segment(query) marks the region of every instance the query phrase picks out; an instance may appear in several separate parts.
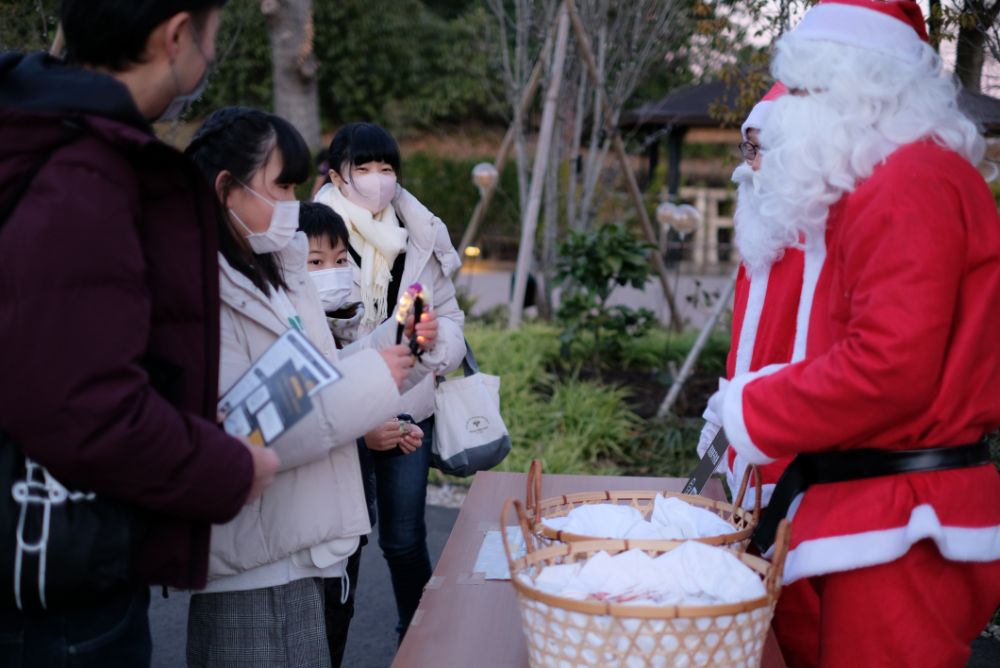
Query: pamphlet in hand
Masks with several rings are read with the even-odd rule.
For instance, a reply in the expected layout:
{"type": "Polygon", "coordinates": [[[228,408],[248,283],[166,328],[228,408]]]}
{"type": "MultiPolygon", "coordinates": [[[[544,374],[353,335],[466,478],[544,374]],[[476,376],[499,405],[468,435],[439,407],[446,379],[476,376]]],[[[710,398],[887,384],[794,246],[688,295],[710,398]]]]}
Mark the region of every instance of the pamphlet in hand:
{"type": "Polygon", "coordinates": [[[268,446],[312,409],[312,396],[321,389],[340,379],[340,374],[306,338],[300,330],[290,329],[277,339],[219,401],[218,410],[224,421],[225,431],[231,435],[246,437],[253,445],[268,446]]]}

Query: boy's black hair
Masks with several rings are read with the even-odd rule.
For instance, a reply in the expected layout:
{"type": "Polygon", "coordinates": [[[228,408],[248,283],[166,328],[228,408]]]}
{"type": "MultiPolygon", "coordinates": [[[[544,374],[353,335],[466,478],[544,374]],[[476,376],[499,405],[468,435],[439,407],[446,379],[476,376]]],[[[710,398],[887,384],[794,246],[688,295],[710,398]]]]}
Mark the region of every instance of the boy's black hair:
{"type": "MultiPolygon", "coordinates": [[[[249,183],[255,174],[266,165],[272,153],[277,149],[283,158],[283,169],[276,179],[279,184],[302,184],[311,174],[311,155],[303,138],[289,122],[277,115],[245,107],[227,107],[210,114],[184,152],[200,169],[213,189],[218,175],[225,170],[234,177],[222,185],[224,189],[249,183]]],[[[265,294],[270,294],[270,287],[286,287],[280,265],[276,257],[271,253],[255,255],[246,248],[228,222],[228,215],[224,211],[219,223],[219,250],[232,266],[246,276],[265,294]]]]}
{"type": "Polygon", "coordinates": [[[326,236],[330,241],[332,246],[336,246],[338,240],[344,243],[345,247],[349,246],[349,234],[345,223],[340,215],[327,205],[316,202],[304,202],[300,204],[299,229],[311,238],[326,236]]]}
{"type": "Polygon", "coordinates": [[[350,175],[341,173],[345,164],[354,167],[373,161],[385,162],[392,166],[398,177],[401,176],[401,156],[397,142],[387,130],[376,124],[359,122],[346,125],[339,130],[332,139],[328,153],[330,167],[347,180],[350,175]]]}
{"type": "Polygon", "coordinates": [[[210,9],[222,7],[227,0],[63,0],[60,9],[60,19],[65,37],[68,61],[77,64],[106,67],[113,71],[124,71],[130,64],[142,62],[149,36],[161,23],[182,12],[190,12],[196,27],[202,27],[210,9]]]}

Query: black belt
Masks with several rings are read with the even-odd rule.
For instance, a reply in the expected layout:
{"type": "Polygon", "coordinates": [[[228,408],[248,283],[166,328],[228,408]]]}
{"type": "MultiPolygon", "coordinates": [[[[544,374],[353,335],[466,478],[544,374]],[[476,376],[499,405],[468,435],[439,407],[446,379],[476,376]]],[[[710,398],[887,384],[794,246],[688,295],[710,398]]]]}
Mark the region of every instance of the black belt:
{"type": "Polygon", "coordinates": [[[987,443],[981,442],[972,444],[915,450],[897,451],[869,449],[797,455],[779,479],[771,498],[751,539],[762,555],[772,546],[779,522],[785,518],[793,500],[813,484],[840,482],[904,473],[934,471],[977,466],[991,462],[987,443]]]}

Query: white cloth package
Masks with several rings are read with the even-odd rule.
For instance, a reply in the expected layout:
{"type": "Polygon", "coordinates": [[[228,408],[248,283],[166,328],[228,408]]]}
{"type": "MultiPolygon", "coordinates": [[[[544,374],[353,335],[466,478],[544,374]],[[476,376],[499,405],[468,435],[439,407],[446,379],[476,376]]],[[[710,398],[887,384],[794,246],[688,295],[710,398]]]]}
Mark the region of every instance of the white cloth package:
{"type": "Polygon", "coordinates": [[[720,516],[711,511],[694,506],[676,497],[666,498],[658,494],[654,500],[653,510],[648,521],[643,516],[641,512],[630,506],[607,503],[580,505],[563,517],[543,518],[543,524],[553,530],[585,536],[618,539],[642,539],[669,540],[703,538],[732,533],[735,529],[720,516]]]}
{"type": "Polygon", "coordinates": [[[762,597],[766,592],[761,578],[730,551],[696,542],[687,542],[655,558],[636,548],[611,557],[607,552],[598,552],[585,562],[545,567],[533,581],[524,573],[519,575],[525,583],[547,593],[579,600],[592,599],[631,605],[710,605],[741,602],[762,597]]]}

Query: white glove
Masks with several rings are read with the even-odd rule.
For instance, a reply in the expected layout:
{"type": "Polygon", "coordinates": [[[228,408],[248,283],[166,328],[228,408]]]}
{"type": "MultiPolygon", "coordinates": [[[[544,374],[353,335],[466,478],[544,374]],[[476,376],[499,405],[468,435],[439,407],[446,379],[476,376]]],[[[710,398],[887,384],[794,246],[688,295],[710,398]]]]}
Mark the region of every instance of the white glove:
{"type": "MultiPolygon", "coordinates": [[[[699,459],[703,458],[713,440],[714,440],[721,428],[719,425],[707,419],[701,431],[696,449],[699,459]]],[[[715,470],[718,472],[724,472],[727,467],[725,456],[721,457],[715,470]]]]}
{"type": "Polygon", "coordinates": [[[708,420],[720,425],[722,424],[723,404],[730,380],[724,378],[719,378],[719,390],[712,395],[708,400],[707,407],[703,416],[708,420]]]}
{"type": "MultiPolygon", "coordinates": [[[[722,404],[729,382],[726,378],[719,378],[719,390],[710,397],[706,408],[702,416],[706,421],[701,432],[696,450],[701,459],[721,428],[722,418],[722,404]]],[[[722,472],[726,470],[726,457],[722,457],[715,471],[722,472]]]]}
{"type": "Polygon", "coordinates": [[[697,454],[699,458],[703,458],[708,448],[720,430],[721,426],[709,420],[706,420],[701,431],[698,443],[696,447],[697,454]]]}

